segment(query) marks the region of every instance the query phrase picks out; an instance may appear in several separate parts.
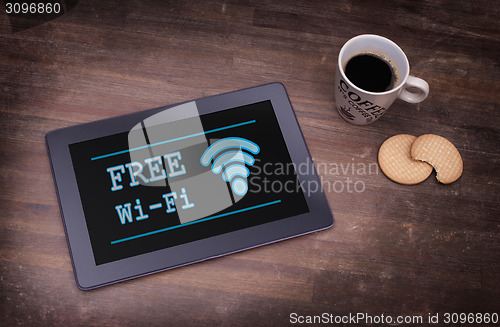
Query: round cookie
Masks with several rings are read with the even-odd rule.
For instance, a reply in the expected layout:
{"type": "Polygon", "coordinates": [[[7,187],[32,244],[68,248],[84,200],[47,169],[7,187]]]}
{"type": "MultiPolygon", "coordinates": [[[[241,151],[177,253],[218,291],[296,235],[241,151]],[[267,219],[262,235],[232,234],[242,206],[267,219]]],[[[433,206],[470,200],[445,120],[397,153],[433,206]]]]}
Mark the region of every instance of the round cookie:
{"type": "Polygon", "coordinates": [[[411,156],[413,159],[428,163],[433,166],[436,171],[436,177],[438,181],[444,184],[448,184],[457,180],[461,175],[463,171],[463,162],[460,154],[456,147],[449,141],[441,136],[430,134],[424,134],[426,135],[419,136],[413,143],[411,147],[411,156]]]}
{"type": "Polygon", "coordinates": [[[378,159],[380,168],[387,177],[395,182],[402,184],[409,185],[417,184],[425,180],[431,174],[433,169],[432,166],[424,162],[413,160],[410,155],[410,150],[416,137],[408,134],[400,134],[388,138],[381,146],[378,153],[378,159]]]}

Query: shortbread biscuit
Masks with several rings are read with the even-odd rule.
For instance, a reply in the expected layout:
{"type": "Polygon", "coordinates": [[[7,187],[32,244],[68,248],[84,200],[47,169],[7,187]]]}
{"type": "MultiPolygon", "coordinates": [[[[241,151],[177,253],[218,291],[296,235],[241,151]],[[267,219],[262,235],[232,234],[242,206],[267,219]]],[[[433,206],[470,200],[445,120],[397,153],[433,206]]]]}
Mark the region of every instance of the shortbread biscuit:
{"type": "Polygon", "coordinates": [[[441,136],[430,134],[424,134],[426,135],[419,136],[413,143],[411,147],[411,156],[413,159],[428,163],[433,166],[436,171],[436,177],[438,181],[444,184],[448,184],[457,180],[461,175],[463,171],[463,162],[460,154],[456,147],[449,141],[441,136]]]}
{"type": "Polygon", "coordinates": [[[411,145],[417,137],[406,134],[400,134],[391,137],[384,142],[379,149],[378,158],[380,168],[387,177],[395,182],[402,184],[409,185],[417,184],[427,179],[432,172],[432,166],[424,162],[413,160],[410,155],[411,145]]]}

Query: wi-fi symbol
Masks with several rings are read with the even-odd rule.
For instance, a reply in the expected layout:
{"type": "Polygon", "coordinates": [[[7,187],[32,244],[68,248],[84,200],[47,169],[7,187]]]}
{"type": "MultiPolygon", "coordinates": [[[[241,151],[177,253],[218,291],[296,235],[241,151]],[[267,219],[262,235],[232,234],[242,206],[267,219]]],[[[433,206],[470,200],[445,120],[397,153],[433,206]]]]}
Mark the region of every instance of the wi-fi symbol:
{"type": "Polygon", "coordinates": [[[247,193],[248,187],[246,180],[250,173],[246,165],[251,166],[255,163],[254,157],[243,150],[245,150],[253,154],[258,154],[260,150],[259,146],[255,143],[246,139],[238,137],[228,137],[217,141],[207,148],[200,159],[201,164],[206,167],[213,161],[211,169],[215,174],[221,173],[224,180],[231,183],[231,188],[235,194],[242,196],[247,193]]]}

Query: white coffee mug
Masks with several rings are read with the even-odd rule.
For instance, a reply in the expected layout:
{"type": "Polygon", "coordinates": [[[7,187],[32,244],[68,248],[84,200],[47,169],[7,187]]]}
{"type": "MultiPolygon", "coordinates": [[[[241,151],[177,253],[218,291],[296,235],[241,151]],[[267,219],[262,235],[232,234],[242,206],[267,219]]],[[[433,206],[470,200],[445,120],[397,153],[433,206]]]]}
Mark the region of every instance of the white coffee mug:
{"type": "Polygon", "coordinates": [[[410,103],[418,103],[424,100],[427,96],[429,92],[429,86],[427,82],[422,79],[409,75],[409,63],[405,54],[397,44],[386,38],[376,35],[372,35],[367,34],[357,36],[346,42],[340,51],[338,59],[338,64],[335,83],[335,96],[336,106],[341,116],[347,121],[353,124],[360,125],[367,125],[379,119],[387,110],[397,97],[410,103]],[[374,54],[379,55],[392,66],[393,74],[396,74],[395,79],[395,83],[391,89],[381,92],[374,92],[365,90],[355,85],[346,77],[345,68],[348,61],[352,58],[361,54],[374,54]]]}

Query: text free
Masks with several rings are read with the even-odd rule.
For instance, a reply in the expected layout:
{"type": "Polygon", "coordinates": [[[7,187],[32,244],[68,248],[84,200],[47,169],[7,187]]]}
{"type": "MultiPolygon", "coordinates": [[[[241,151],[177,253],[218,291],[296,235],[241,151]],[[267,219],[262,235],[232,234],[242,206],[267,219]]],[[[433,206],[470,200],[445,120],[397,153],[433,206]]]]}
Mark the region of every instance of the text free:
{"type": "Polygon", "coordinates": [[[149,178],[143,175],[143,171],[145,168],[143,164],[136,161],[107,168],[106,170],[109,174],[111,179],[111,191],[117,191],[123,189],[123,185],[119,184],[123,181],[122,175],[127,171],[130,178],[129,186],[132,187],[139,185],[138,179],[142,180],[144,183],[148,183],[167,179],[167,177],[177,177],[186,174],[185,166],[178,161],[182,159],[180,151],[177,151],[172,153],[145,159],[144,162],[149,172],[149,178]],[[163,162],[169,173],[166,172],[164,168],[163,162]]]}

